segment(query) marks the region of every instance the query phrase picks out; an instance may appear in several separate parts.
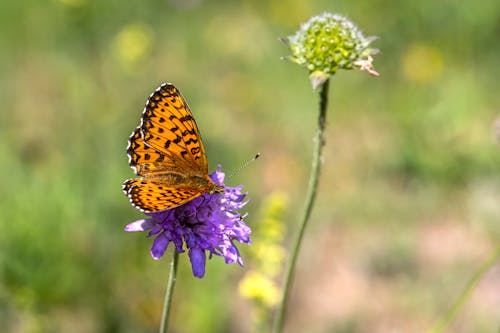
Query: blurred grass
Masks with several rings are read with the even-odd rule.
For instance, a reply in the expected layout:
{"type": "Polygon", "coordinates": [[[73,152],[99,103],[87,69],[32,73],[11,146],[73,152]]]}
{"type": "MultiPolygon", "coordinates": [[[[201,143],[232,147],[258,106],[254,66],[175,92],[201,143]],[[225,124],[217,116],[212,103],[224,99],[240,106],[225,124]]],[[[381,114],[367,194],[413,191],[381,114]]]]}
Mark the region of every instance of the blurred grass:
{"type": "MultiPolygon", "coordinates": [[[[165,260],[152,261],[148,253],[150,242],[143,235],[123,233],[123,225],[142,215],[131,208],[120,190],[121,181],[132,176],[124,150],[129,134],[138,123],[145,99],[162,81],[174,81],[191,105],[207,147],[212,170],[219,162],[230,171],[259,151],[263,157],[230,180],[231,184],[242,183],[251,195],[249,225],[264,195],[275,189],[289,192],[293,209],[288,214],[291,231],[304,195],[317,101],[303,70],[278,59],[288,52],[276,39],[290,34],[311,15],[327,10],[347,14],[369,34],[381,37],[375,45],[383,51],[374,64],[382,76],[376,80],[361,73],[341,73],[333,80],[325,163],[321,189],[291,308],[292,314],[289,332],[299,332],[307,327],[316,332],[375,332],[397,328],[408,333],[426,329],[460,291],[474,268],[500,240],[500,206],[499,155],[493,125],[500,115],[498,94],[500,9],[496,1],[454,3],[377,1],[363,3],[316,1],[151,1],[25,0],[0,3],[0,116],[2,184],[0,195],[0,321],[5,332],[153,332],[157,328],[168,266],[165,260]],[[383,306],[367,305],[338,290],[362,289],[368,282],[383,306]],[[349,284],[345,287],[337,270],[326,274],[325,265],[347,272],[349,284]],[[329,292],[314,294],[313,285],[329,292]],[[345,305],[335,305],[335,296],[345,305]]],[[[206,279],[194,280],[183,257],[173,313],[175,332],[225,332],[244,331],[246,305],[235,294],[242,269],[225,265],[217,257],[208,264],[206,279]]],[[[496,269],[478,289],[476,298],[453,327],[454,332],[491,332],[498,327],[498,300],[499,276],[496,269]]]]}

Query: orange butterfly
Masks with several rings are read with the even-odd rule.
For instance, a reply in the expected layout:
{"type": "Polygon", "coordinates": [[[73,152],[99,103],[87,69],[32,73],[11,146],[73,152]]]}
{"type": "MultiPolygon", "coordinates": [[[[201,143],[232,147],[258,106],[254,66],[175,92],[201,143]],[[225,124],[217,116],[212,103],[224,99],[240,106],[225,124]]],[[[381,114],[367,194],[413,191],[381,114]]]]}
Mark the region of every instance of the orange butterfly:
{"type": "Polygon", "coordinates": [[[140,125],[133,132],[129,139],[127,149],[129,164],[140,178],[126,180],[121,188],[129,198],[133,206],[146,213],[152,213],[174,208],[183,204],[205,193],[223,192],[223,187],[215,184],[208,176],[208,163],[205,151],[197,125],[185,100],[175,86],[170,83],[164,83],[154,92],[150,95],[143,112],[140,125]]]}

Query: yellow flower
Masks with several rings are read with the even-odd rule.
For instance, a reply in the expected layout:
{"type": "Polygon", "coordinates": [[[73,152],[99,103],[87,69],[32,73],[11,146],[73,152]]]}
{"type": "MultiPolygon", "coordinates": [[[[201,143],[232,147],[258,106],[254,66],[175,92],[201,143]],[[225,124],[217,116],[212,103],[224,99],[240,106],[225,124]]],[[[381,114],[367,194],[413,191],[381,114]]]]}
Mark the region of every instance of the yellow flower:
{"type": "Polygon", "coordinates": [[[240,282],[239,287],[239,291],[242,296],[246,298],[251,299],[268,307],[272,307],[279,303],[280,297],[280,292],[273,281],[262,274],[258,272],[253,271],[249,271],[245,276],[240,282]]]}
{"type": "Polygon", "coordinates": [[[149,26],[141,23],[133,23],[125,26],[114,38],[113,49],[115,55],[119,63],[124,67],[128,69],[132,69],[142,60],[148,55],[152,48],[153,36],[153,32],[149,26]]]}

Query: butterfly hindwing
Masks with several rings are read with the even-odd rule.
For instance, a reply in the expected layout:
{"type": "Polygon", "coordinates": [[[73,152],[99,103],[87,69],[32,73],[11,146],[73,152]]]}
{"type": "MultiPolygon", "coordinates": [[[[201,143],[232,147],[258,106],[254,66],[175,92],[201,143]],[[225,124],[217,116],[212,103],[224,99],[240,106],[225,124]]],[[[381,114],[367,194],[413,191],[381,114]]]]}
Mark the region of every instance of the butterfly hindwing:
{"type": "Polygon", "coordinates": [[[200,190],[186,187],[167,185],[149,180],[139,179],[129,179],[123,183],[122,189],[129,198],[131,203],[137,208],[147,213],[151,212],[160,211],[176,207],[201,195],[200,190]]]}

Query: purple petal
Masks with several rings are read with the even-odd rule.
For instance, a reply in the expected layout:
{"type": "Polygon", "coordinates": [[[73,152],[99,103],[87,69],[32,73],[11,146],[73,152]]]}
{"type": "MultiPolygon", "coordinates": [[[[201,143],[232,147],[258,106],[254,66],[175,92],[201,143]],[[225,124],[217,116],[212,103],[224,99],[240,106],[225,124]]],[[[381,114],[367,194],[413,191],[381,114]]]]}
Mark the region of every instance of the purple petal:
{"type": "Polygon", "coordinates": [[[152,248],[151,248],[150,252],[152,257],[157,260],[161,258],[164,254],[168,246],[170,241],[164,234],[161,234],[157,236],[153,242],[152,248]]]}
{"type": "Polygon", "coordinates": [[[243,243],[251,244],[250,243],[250,238],[249,236],[251,232],[251,230],[247,225],[240,221],[239,225],[235,225],[233,228],[234,236],[234,238],[243,243]]]}
{"type": "Polygon", "coordinates": [[[202,279],[205,273],[205,266],[206,258],[205,251],[199,248],[195,247],[196,248],[191,248],[188,253],[191,262],[192,270],[194,276],[202,279]]]}
{"type": "Polygon", "coordinates": [[[225,175],[224,173],[220,171],[221,167],[219,164],[219,168],[211,174],[210,173],[210,178],[218,185],[222,186],[224,185],[224,181],[225,175]]]}
{"type": "Polygon", "coordinates": [[[124,230],[128,232],[136,232],[145,231],[151,229],[153,224],[151,220],[141,219],[130,223],[125,226],[124,230]]]}
{"type": "Polygon", "coordinates": [[[230,242],[229,246],[226,247],[222,249],[223,255],[226,263],[228,264],[237,262],[241,265],[242,265],[242,261],[238,251],[236,247],[232,244],[230,242]]]}
{"type": "MultiPolygon", "coordinates": [[[[152,228],[151,226],[150,230],[148,234],[148,238],[149,237],[153,236],[159,233],[164,230],[164,229],[161,224],[153,223],[152,224],[152,228]]],[[[150,220],[148,221],[152,221],[154,220],[150,220]]]]}

